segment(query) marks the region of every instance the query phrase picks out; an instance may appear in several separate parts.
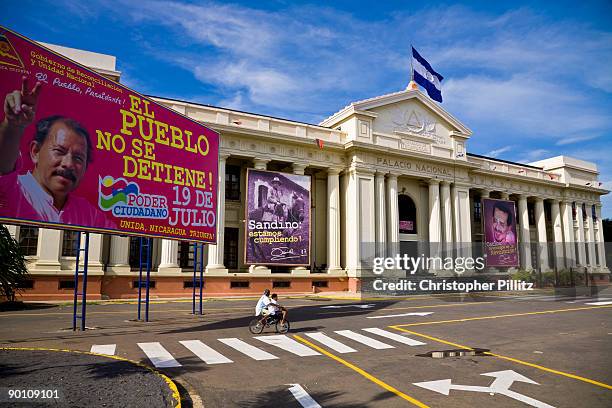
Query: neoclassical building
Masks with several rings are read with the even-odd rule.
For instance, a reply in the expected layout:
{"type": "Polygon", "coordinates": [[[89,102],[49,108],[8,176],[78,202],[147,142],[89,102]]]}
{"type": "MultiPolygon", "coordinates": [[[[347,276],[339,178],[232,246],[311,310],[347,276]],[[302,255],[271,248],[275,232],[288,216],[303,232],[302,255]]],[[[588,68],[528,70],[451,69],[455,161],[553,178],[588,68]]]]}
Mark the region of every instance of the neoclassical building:
{"type": "MultiPolygon", "coordinates": [[[[359,292],[361,277],[368,272],[371,247],[392,256],[399,251],[421,252],[424,243],[436,243],[435,249],[425,249],[458,256],[474,256],[482,253],[482,197],[509,199],[516,203],[521,269],[549,273],[572,270],[594,283],[609,281],[602,226],[600,197],[609,192],[601,188],[595,164],[562,155],[527,165],[468,153],[471,130],[415,87],[411,86],[405,90],[351,103],[317,125],[177,100],[154,97],[153,99],[218,131],[221,136],[219,170],[218,243],[204,248],[204,290],[207,295],[235,295],[260,293],[266,286],[282,293],[311,292],[315,290],[359,292]],[[311,176],[311,266],[287,268],[243,264],[246,168],[264,169],[311,176]]],[[[71,299],[73,290],[75,232],[20,226],[8,226],[28,256],[31,279],[23,290],[24,299],[71,299]]],[[[92,234],[90,240],[88,298],[131,298],[136,295],[139,261],[138,238],[92,234]]],[[[193,244],[156,238],[153,250],[152,297],[186,297],[192,292],[193,244]]],[[[57,51],[118,81],[114,57],[54,46],[57,51]]],[[[517,270],[491,269],[485,273],[508,274],[517,270]]]]}

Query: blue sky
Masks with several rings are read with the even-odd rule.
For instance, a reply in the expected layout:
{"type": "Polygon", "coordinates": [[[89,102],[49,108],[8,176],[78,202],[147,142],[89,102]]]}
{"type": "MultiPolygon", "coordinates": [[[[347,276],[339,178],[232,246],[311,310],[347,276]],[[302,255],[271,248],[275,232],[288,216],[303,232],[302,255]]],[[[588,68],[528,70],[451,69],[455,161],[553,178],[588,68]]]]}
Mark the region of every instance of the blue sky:
{"type": "MultiPolygon", "coordinates": [[[[115,55],[123,82],[139,92],[316,123],[353,101],[404,89],[409,79],[410,43],[443,75],[443,107],[474,131],[467,147],[470,152],[524,163],[563,154],[597,163],[605,188],[612,190],[612,58],[612,3],[608,1],[557,2],[497,2],[441,3],[408,1],[360,2],[350,1],[301,3],[285,1],[255,2],[104,1],[4,1],[0,7],[0,23],[35,40],[115,55]]],[[[604,197],[604,216],[612,217],[612,197],[604,197]]]]}

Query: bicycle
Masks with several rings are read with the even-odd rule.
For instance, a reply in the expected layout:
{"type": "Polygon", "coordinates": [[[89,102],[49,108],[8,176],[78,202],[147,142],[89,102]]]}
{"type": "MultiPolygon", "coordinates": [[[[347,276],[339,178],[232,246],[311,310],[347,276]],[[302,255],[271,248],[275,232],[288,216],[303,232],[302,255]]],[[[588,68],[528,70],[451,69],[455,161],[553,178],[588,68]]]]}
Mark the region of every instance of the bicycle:
{"type": "Polygon", "coordinates": [[[285,320],[285,324],[281,324],[282,317],[279,312],[270,316],[269,314],[264,324],[259,317],[251,320],[249,324],[249,331],[253,334],[261,334],[265,328],[268,328],[274,326],[277,333],[284,334],[288,332],[290,328],[290,324],[288,320],[285,320]]]}

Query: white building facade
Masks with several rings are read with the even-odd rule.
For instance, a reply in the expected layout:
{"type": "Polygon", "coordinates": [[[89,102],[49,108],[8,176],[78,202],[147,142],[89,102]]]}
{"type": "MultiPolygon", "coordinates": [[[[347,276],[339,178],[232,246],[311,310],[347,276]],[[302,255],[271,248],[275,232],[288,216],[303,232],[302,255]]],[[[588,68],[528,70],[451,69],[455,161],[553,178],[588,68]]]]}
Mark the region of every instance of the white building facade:
{"type": "MultiPolygon", "coordinates": [[[[368,260],[372,253],[394,256],[400,252],[420,252],[426,242],[428,255],[475,256],[482,253],[482,197],[512,200],[516,203],[520,251],[520,269],[558,276],[561,272],[572,271],[592,284],[609,281],[601,215],[601,196],[609,192],[601,188],[595,164],[561,156],[526,165],[467,153],[472,131],[420,91],[411,87],[399,92],[355,102],[316,125],[163,98],[154,98],[157,102],[198,121],[220,133],[218,244],[205,247],[205,295],[254,294],[268,287],[285,294],[320,290],[360,292],[362,276],[372,270],[368,260]],[[264,169],[311,176],[311,263],[310,267],[282,268],[244,264],[246,168],[264,169]]],[[[55,230],[8,226],[28,254],[32,279],[22,294],[25,299],[70,298],[74,263],[74,233],[55,230]]],[[[90,297],[129,298],[137,294],[138,238],[91,234],[89,257],[90,297]]],[[[190,295],[193,269],[193,246],[185,242],[155,239],[153,257],[153,297],[176,297],[190,295]]],[[[107,75],[118,77],[113,61],[98,69],[107,75]]],[[[484,273],[502,275],[516,273],[516,269],[488,269],[484,273]]]]}

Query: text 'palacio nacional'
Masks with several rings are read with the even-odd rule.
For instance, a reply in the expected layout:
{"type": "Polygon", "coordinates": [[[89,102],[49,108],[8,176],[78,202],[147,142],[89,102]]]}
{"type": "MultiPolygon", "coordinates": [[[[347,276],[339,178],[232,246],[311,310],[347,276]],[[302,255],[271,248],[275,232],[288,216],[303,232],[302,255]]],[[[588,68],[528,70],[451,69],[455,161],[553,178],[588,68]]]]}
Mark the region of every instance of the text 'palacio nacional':
{"type": "MultiPolygon", "coordinates": [[[[152,97],[152,99],[219,132],[220,138],[217,245],[204,246],[204,295],[242,295],[259,293],[266,287],[285,294],[318,291],[360,291],[363,276],[371,272],[371,253],[393,257],[400,253],[473,257],[482,255],[483,233],[483,197],[515,202],[520,268],[491,268],[481,271],[466,271],[466,277],[475,274],[510,275],[520,270],[556,275],[571,270],[591,284],[609,282],[601,215],[601,196],[609,192],[600,187],[597,165],[562,155],[526,165],[469,153],[470,138],[487,136],[473,135],[469,128],[412,85],[405,90],[351,103],[317,125],[177,100],[152,97]],[[244,264],[246,173],[249,168],[310,176],[310,267],[286,267],[244,264]]],[[[21,294],[24,300],[73,298],[76,232],[11,225],[7,226],[27,255],[30,277],[21,294]]],[[[92,234],[89,241],[88,298],[134,298],[138,293],[139,238],[92,234]]],[[[192,295],[194,262],[192,243],[155,238],[153,249],[153,270],[151,274],[152,297],[180,297],[192,295]]],[[[114,57],[50,45],[53,50],[81,63],[114,80],[120,80],[114,57]]],[[[442,271],[428,270],[432,276],[450,276],[442,271]]]]}

